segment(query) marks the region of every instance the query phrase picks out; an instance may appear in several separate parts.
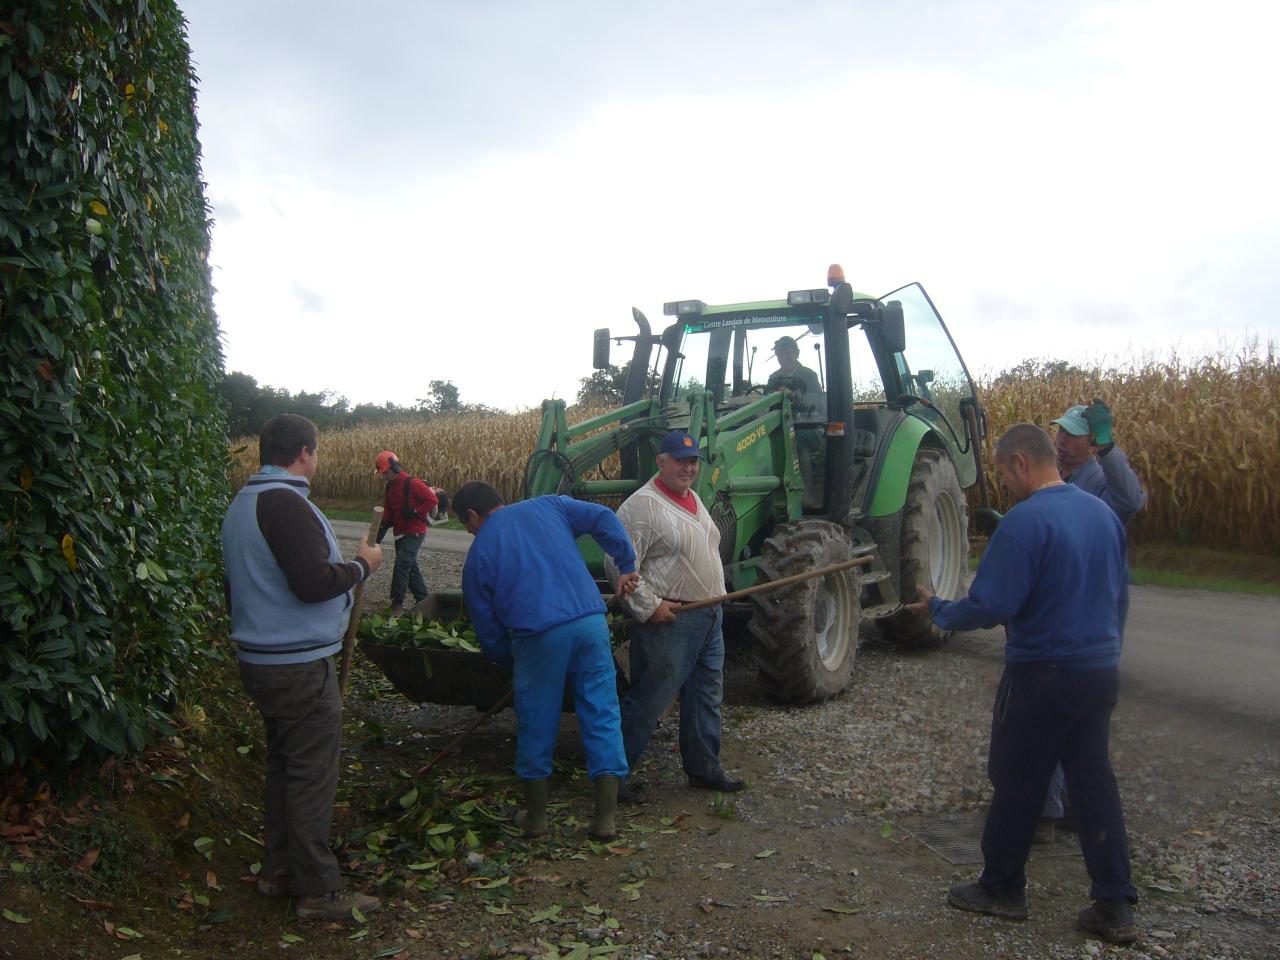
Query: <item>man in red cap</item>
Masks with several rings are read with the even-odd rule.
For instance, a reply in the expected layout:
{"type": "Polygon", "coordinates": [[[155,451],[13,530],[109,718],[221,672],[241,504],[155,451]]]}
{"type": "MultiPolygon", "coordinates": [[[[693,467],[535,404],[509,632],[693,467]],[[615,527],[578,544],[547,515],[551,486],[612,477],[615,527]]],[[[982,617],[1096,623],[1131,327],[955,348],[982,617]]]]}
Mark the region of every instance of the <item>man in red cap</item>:
{"type": "Polygon", "coordinates": [[[374,467],[386,484],[383,520],[376,539],[380,543],[388,529],[393,529],[395,541],[395,558],[390,593],[392,615],[399,614],[403,609],[407,590],[411,590],[416,604],[426,598],[429,591],[418,564],[418,556],[431,516],[438,511],[439,499],[434,490],[423,481],[404,471],[395,453],[387,450],[378,454],[374,467]]]}

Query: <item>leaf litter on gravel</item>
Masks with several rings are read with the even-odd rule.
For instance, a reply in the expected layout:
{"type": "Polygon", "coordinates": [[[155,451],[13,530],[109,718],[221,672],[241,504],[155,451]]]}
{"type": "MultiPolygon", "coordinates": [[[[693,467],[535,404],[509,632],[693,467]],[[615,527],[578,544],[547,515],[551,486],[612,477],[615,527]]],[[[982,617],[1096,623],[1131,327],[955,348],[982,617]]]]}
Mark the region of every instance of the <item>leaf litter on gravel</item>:
{"type": "Polygon", "coordinates": [[[512,820],[521,800],[517,784],[507,775],[436,776],[417,781],[406,771],[398,770],[391,783],[370,805],[371,815],[345,837],[346,860],[351,868],[375,873],[378,886],[397,880],[428,895],[449,896],[469,890],[494,905],[510,898],[520,883],[543,878],[522,875],[536,859],[582,858],[584,849],[598,855],[629,855],[635,851],[618,843],[598,844],[576,834],[577,820],[565,817],[544,837],[527,839],[512,820]]]}

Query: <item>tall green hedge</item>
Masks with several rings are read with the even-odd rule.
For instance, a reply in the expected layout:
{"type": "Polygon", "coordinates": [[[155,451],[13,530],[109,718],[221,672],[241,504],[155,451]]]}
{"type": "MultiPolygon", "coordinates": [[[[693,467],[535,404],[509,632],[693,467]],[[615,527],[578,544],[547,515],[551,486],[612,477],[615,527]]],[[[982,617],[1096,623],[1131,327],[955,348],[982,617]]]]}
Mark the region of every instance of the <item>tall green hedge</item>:
{"type": "Polygon", "coordinates": [[[210,654],[211,622],[221,602],[216,528],[226,499],[225,423],[214,393],[222,363],[208,268],[209,229],[200,168],[193,75],[183,20],[173,0],[19,0],[0,8],[0,422],[0,765],[73,760],[89,752],[134,750],[164,728],[184,678],[210,654]]]}

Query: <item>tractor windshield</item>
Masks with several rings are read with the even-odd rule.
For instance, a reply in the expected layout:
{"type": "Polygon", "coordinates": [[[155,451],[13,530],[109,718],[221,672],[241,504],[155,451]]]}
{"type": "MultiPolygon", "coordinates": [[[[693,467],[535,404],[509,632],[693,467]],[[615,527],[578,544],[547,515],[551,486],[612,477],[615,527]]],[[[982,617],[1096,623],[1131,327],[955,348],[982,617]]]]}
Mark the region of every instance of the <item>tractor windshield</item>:
{"type": "Polygon", "coordinates": [[[928,402],[911,408],[933,424],[943,436],[952,441],[960,452],[967,452],[967,436],[963,427],[962,402],[974,398],[975,390],[968,372],[947,330],[920,284],[911,284],[882,297],[882,301],[898,300],[903,306],[907,348],[903,353],[894,356],[905,392],[928,402]]]}
{"type": "Polygon", "coordinates": [[[711,389],[718,405],[745,401],[767,392],[790,389],[798,420],[826,418],[823,329],[819,324],[788,324],[784,322],[761,326],[737,326],[703,330],[687,328],[681,347],[681,358],[676,369],[674,400],[686,400],[693,391],[711,389]]]}
{"type": "MultiPolygon", "coordinates": [[[[711,389],[718,405],[733,405],[776,390],[789,389],[798,422],[826,420],[828,415],[826,398],[827,382],[825,330],[822,323],[793,323],[779,322],[767,325],[725,327],[707,330],[690,323],[682,340],[671,399],[684,402],[694,390],[711,389]]],[[[873,356],[866,341],[860,337],[851,344],[854,400],[861,401],[884,401],[885,393],[873,356]]]]}

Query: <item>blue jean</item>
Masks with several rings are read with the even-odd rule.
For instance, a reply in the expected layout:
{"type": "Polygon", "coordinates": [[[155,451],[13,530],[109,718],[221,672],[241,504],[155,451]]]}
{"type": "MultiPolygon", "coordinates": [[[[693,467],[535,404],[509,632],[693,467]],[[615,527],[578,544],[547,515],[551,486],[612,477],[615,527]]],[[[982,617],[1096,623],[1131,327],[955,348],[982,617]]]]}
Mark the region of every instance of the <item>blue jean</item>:
{"type": "Polygon", "coordinates": [[[603,614],[592,614],[536,634],[517,636],[512,640],[513,680],[518,731],[515,770],[522,779],[542,779],[550,776],[559,729],[566,682],[572,683],[575,708],[591,781],[604,774],[624,778],[629,774],[621,737],[616,675],[607,622],[603,614]]]}
{"type": "Polygon", "coordinates": [[[418,564],[418,556],[425,534],[408,534],[395,539],[395,558],[390,593],[392,603],[404,603],[407,590],[411,590],[416,601],[422,601],[428,594],[428,589],[418,564]]]}
{"type": "Polygon", "coordinates": [[[1007,664],[997,692],[993,713],[988,772],[995,790],[981,841],[985,864],[979,883],[994,892],[1012,892],[1026,887],[1025,866],[1036,825],[1056,763],[1061,762],[1070,796],[1080,822],[1080,841],[1094,899],[1124,899],[1137,903],[1137,893],[1131,884],[1127,838],[1118,787],[1109,760],[1109,723],[1118,695],[1118,669],[1070,671],[1047,663],[1007,664]]]}
{"type": "Polygon", "coordinates": [[[720,773],[721,705],[723,697],[724,648],[721,607],[717,607],[678,615],[675,622],[662,625],[637,624],[633,627],[630,645],[630,687],[622,702],[622,733],[628,765],[634,768],[646,748],[660,716],[678,692],[680,697],[680,750],[685,773],[708,780],[720,773]]]}

